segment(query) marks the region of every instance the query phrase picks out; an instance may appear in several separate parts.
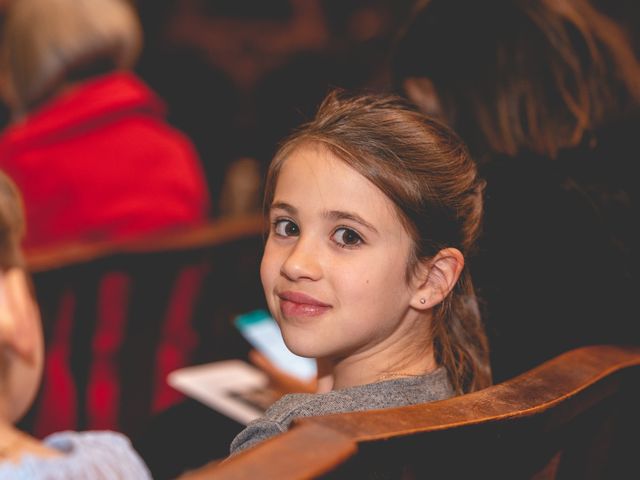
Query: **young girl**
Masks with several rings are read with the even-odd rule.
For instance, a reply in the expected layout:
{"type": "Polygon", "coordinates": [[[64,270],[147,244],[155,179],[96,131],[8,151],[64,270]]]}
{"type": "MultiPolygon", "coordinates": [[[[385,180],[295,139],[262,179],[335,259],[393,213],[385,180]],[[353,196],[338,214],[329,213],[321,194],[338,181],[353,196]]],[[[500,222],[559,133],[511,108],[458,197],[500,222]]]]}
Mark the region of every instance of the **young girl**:
{"type": "Polygon", "coordinates": [[[491,384],[487,345],[472,284],[464,263],[478,233],[482,211],[482,182],[477,178],[475,165],[460,139],[447,127],[414,111],[398,98],[387,96],[349,96],[334,92],[323,102],[315,119],[292,135],[277,152],[267,175],[264,206],[271,225],[261,267],[261,277],[270,311],[279,324],[287,347],[298,355],[317,358],[324,392],[286,395],[234,439],[230,452],[235,453],[286,430],[295,417],[393,407],[432,401],[479,389],[491,384]]]}
{"type": "Polygon", "coordinates": [[[0,171],[0,480],[31,479],[69,480],[90,478],[98,480],[135,479],[151,479],[146,467],[124,436],[114,432],[62,432],[51,435],[42,442],[18,430],[13,425],[26,411],[32,403],[41,379],[44,353],[42,330],[38,310],[30,291],[28,277],[23,269],[19,246],[24,222],[19,194],[12,182],[0,171]]]}

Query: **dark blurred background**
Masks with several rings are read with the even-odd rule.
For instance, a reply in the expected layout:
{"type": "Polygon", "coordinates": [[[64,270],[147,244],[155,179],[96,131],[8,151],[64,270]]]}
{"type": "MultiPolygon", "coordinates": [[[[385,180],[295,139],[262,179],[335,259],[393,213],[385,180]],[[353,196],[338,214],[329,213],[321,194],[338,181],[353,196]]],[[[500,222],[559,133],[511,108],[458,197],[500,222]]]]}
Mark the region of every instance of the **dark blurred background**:
{"type": "Polygon", "coordinates": [[[145,47],[136,71],[168,102],[170,122],[189,135],[199,149],[214,202],[213,215],[220,214],[219,199],[227,168],[235,159],[252,158],[262,174],[279,141],[294,127],[310,117],[325,94],[332,87],[379,90],[390,87],[388,62],[392,38],[407,17],[413,2],[405,0],[136,0],[145,33],[145,47]]]}

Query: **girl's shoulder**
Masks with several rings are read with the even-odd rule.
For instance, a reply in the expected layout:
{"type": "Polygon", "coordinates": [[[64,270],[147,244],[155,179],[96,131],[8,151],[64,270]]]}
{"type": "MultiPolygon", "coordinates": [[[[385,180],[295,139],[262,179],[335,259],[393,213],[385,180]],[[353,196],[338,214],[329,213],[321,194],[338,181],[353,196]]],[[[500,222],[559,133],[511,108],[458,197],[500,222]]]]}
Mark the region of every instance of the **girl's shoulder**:
{"type": "Polygon", "coordinates": [[[323,393],[309,394],[289,394],[284,396],[267,410],[265,417],[280,423],[290,423],[293,418],[384,408],[389,408],[444,399],[453,396],[454,392],[444,367],[440,367],[426,375],[391,377],[378,382],[355,386],[323,393]]]}
{"type": "Polygon", "coordinates": [[[267,410],[264,416],[250,423],[234,440],[231,446],[232,453],[236,453],[279,433],[286,431],[293,420],[297,418],[396,407],[441,400],[453,396],[454,392],[444,367],[440,367],[433,372],[426,375],[403,377],[316,394],[300,393],[289,394],[284,396],[267,410]]]}

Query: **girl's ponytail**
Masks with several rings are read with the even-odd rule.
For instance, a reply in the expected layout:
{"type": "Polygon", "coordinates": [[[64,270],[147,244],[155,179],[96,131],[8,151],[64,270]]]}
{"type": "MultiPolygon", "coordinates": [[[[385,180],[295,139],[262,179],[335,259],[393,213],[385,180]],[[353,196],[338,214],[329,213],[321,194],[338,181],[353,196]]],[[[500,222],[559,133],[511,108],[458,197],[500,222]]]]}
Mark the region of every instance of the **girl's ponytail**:
{"type": "Polygon", "coordinates": [[[434,341],[435,360],[446,368],[453,386],[457,393],[467,393],[487,387],[491,384],[491,371],[489,361],[489,351],[487,339],[481,319],[477,300],[469,271],[465,268],[454,290],[434,316],[432,327],[432,337],[434,341]]]}

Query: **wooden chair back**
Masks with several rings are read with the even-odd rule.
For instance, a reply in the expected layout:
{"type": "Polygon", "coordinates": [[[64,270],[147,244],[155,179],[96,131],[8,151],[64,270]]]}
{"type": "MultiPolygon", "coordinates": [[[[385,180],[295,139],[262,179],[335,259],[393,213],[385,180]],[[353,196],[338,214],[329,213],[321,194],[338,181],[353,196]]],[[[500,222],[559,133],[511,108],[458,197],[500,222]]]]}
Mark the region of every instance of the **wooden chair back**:
{"type": "Polygon", "coordinates": [[[419,479],[423,478],[588,479],[640,478],[640,443],[637,433],[640,427],[640,348],[602,345],[579,348],[561,355],[519,376],[481,391],[437,402],[399,408],[298,419],[289,431],[220,463],[203,468],[184,476],[190,480],[209,478],[221,479],[386,478],[419,479]]]}
{"type": "Polygon", "coordinates": [[[28,267],[32,274],[35,294],[40,307],[45,331],[46,353],[44,381],[37,400],[21,426],[38,436],[65,429],[112,429],[134,435],[143,428],[151,416],[177,402],[182,396],[166,384],[166,375],[174,369],[191,364],[245,355],[247,348],[232,331],[231,320],[236,314],[264,306],[258,271],[262,245],[263,220],[260,216],[216,221],[208,225],[122,242],[65,245],[52,249],[26,252],[28,267]]]}

